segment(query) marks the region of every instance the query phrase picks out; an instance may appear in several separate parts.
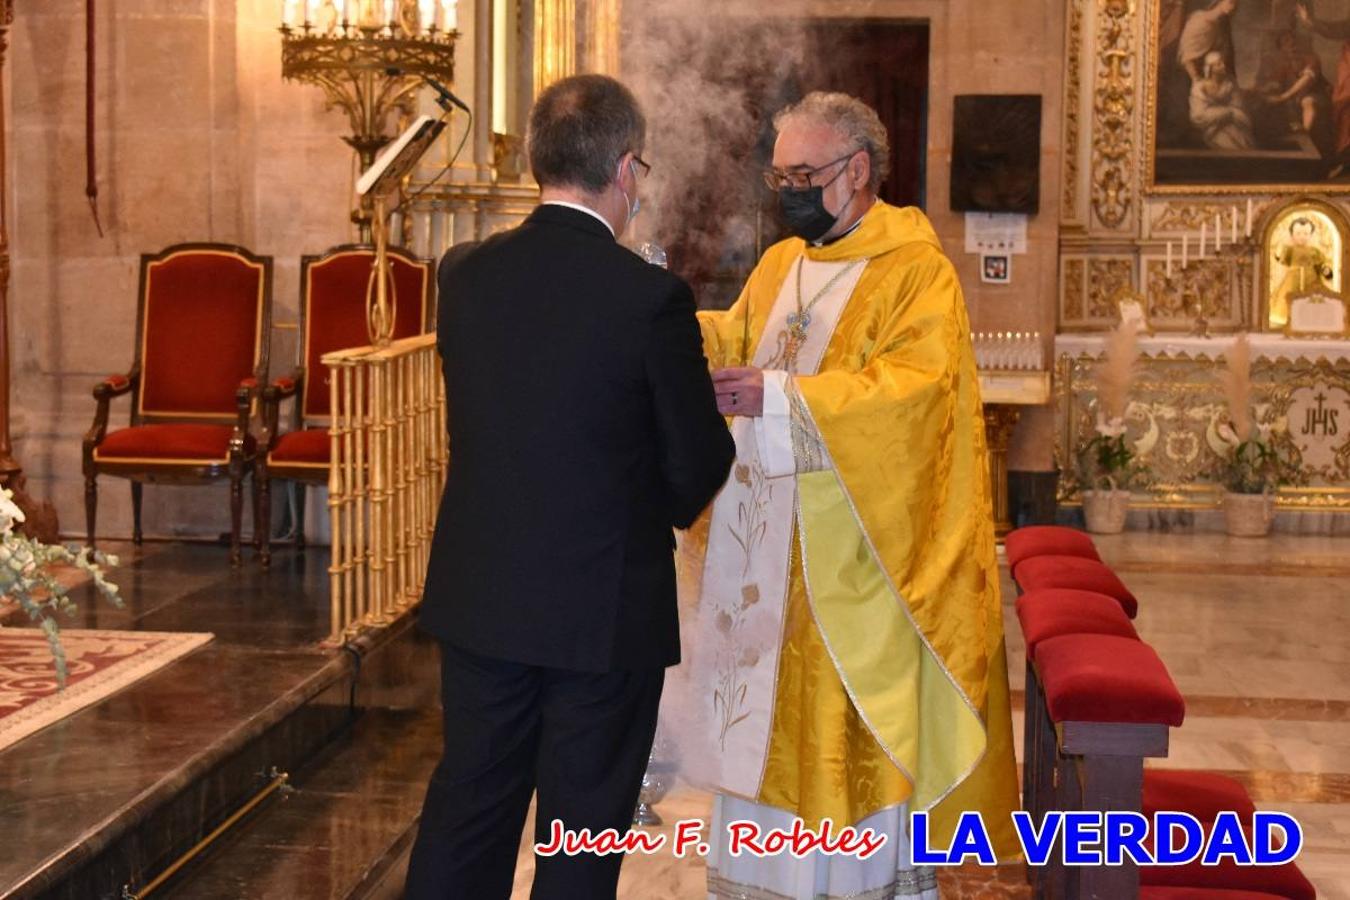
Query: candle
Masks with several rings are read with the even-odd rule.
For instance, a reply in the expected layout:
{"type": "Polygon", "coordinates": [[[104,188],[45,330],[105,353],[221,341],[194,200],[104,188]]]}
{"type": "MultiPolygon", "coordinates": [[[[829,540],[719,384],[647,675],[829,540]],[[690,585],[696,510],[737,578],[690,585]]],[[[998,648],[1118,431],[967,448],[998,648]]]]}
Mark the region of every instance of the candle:
{"type": "Polygon", "coordinates": [[[435,27],[435,10],[436,0],[419,0],[419,19],[418,26],[420,32],[425,33],[435,27]]]}
{"type": "Polygon", "coordinates": [[[1188,234],[1183,234],[1182,240],[1181,259],[1181,265],[1183,269],[1188,268],[1189,262],[1188,255],[1189,251],[1188,242],[1189,237],[1188,234]]]}
{"type": "Polygon", "coordinates": [[[1169,241],[1166,247],[1166,265],[1165,270],[1167,279],[1171,281],[1172,275],[1173,249],[1172,243],[1169,241]]]}
{"type": "Polygon", "coordinates": [[[1245,236],[1249,238],[1252,236],[1253,212],[1253,202],[1252,198],[1247,198],[1247,204],[1246,217],[1245,236]]]}
{"type": "Polygon", "coordinates": [[[305,26],[311,26],[314,21],[313,8],[314,4],[314,0],[304,0],[304,4],[303,21],[305,26]]]}
{"type": "Polygon", "coordinates": [[[1231,209],[1231,243],[1237,244],[1238,239],[1238,210],[1236,206],[1231,209]]]}
{"type": "Polygon", "coordinates": [[[384,23],[390,27],[391,31],[395,23],[396,0],[386,0],[385,7],[385,12],[384,23]]]}
{"type": "Polygon", "coordinates": [[[297,0],[285,0],[283,6],[282,23],[284,27],[290,27],[294,25],[297,0]]]}
{"type": "Polygon", "coordinates": [[[356,0],[344,0],[343,5],[343,25],[351,25],[355,24],[356,15],[355,6],[356,0]]]}
{"type": "Polygon", "coordinates": [[[448,32],[452,32],[457,30],[457,7],[456,0],[443,0],[443,4],[442,8],[443,14],[443,29],[448,32]]]}

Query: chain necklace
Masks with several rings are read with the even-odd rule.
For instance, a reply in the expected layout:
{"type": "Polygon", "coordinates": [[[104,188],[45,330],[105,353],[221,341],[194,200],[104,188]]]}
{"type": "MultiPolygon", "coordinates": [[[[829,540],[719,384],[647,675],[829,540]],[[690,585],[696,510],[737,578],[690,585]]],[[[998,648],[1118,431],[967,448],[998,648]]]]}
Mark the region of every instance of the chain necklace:
{"type": "Polygon", "coordinates": [[[859,259],[840,269],[812,298],[808,303],[803,303],[802,286],[802,272],[805,256],[799,258],[796,274],[796,312],[787,316],[787,340],[783,355],[785,369],[790,372],[795,370],[797,356],[807,337],[807,333],[812,320],[811,311],[843,278],[867,259],[859,259]]]}

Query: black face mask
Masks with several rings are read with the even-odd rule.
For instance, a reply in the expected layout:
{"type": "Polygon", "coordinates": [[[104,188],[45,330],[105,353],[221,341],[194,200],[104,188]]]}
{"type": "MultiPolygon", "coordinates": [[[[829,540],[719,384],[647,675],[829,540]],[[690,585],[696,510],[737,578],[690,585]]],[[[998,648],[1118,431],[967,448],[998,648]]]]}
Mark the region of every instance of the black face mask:
{"type": "Polygon", "coordinates": [[[791,233],[809,242],[818,241],[832,229],[838,220],[838,216],[829,214],[823,202],[823,187],[817,186],[801,190],[782,188],[778,191],[780,210],[784,223],[791,233]]]}

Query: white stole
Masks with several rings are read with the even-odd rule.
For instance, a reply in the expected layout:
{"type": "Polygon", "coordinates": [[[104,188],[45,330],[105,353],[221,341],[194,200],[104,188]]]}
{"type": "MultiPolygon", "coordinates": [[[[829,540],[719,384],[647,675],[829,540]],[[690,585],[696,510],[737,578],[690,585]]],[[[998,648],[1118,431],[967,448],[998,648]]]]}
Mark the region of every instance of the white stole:
{"type": "MultiPolygon", "coordinates": [[[[768,751],[787,597],[792,532],[796,510],[796,476],[768,478],[760,453],[753,418],[736,417],[731,426],[738,453],[732,475],[714,502],[693,641],[690,681],[693,726],[703,731],[703,751],[681,763],[693,780],[723,792],[754,799],[758,796],[768,751]]],[[[864,261],[816,262],[801,260],[801,298],[806,305],[837,275],[839,279],[810,309],[811,322],[798,352],[794,374],[815,375],[841,315],[866,266],[864,261]]],[[[762,369],[781,364],[790,314],[798,312],[798,270],[793,266],[784,280],[751,364],[762,369]]]]}

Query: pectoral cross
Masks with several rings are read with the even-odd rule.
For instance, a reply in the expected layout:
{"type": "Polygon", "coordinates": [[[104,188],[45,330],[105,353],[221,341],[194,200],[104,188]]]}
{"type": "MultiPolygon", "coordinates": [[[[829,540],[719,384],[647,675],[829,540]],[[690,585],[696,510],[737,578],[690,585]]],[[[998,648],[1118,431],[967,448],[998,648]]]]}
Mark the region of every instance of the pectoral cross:
{"type": "Polygon", "coordinates": [[[798,353],[806,340],[811,318],[809,311],[805,311],[798,313],[790,313],[787,318],[787,340],[783,355],[784,368],[788,371],[794,371],[798,353]]]}

